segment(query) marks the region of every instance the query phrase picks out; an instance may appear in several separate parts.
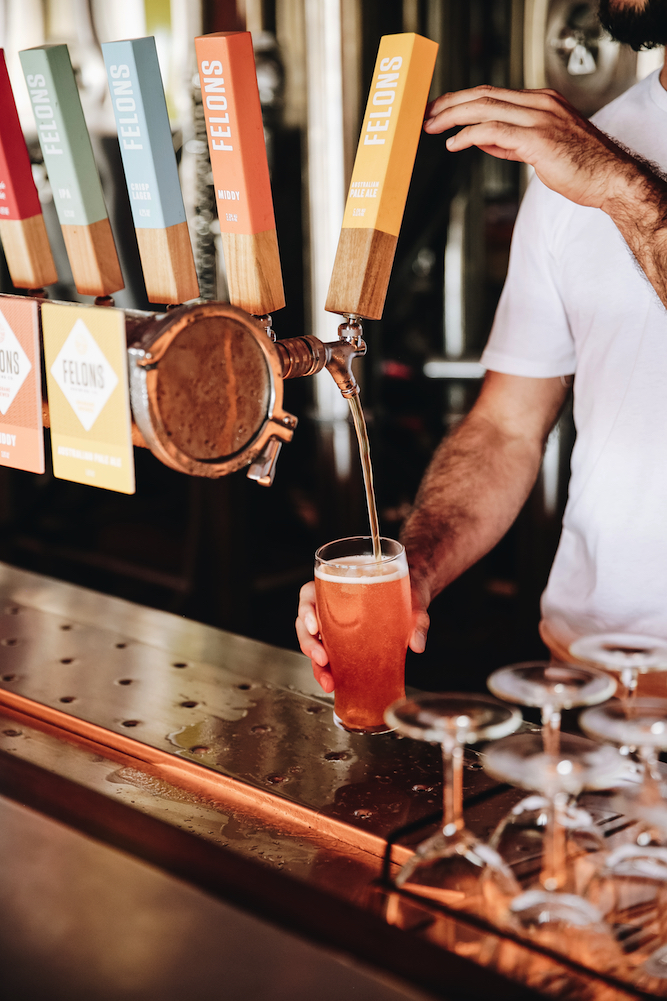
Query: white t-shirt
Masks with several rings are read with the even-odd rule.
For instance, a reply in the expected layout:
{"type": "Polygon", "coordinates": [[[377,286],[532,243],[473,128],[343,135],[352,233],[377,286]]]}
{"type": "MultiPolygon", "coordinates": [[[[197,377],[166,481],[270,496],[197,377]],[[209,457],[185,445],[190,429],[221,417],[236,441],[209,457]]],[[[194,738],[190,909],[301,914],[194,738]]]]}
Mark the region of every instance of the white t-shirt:
{"type": "MultiPolygon", "coordinates": [[[[487,369],[514,375],[543,378],[575,373],[574,414],[577,436],[572,458],[572,474],[560,543],[542,601],[543,630],[565,648],[579,635],[607,630],[649,634],[667,639],[667,313],[611,219],[599,209],[581,207],[550,190],[534,177],[528,188],[515,225],[507,280],[482,362],[487,369]]],[[[603,109],[593,119],[601,129],[663,168],[667,168],[667,94],[655,72],[603,109]]]]}

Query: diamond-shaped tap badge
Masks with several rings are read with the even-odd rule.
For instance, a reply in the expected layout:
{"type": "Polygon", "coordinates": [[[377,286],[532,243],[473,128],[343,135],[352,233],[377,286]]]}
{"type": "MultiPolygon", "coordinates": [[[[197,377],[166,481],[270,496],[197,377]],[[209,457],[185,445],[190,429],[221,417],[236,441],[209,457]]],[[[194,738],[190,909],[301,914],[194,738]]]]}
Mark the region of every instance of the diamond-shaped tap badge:
{"type": "Polygon", "coordinates": [[[0,412],[4,417],[32,368],[31,363],[9,324],[0,311],[0,412]]]}
{"type": "Polygon", "coordinates": [[[118,383],[118,377],[85,324],[80,317],[76,322],[51,367],[50,371],[86,431],[90,430],[118,383]]]}

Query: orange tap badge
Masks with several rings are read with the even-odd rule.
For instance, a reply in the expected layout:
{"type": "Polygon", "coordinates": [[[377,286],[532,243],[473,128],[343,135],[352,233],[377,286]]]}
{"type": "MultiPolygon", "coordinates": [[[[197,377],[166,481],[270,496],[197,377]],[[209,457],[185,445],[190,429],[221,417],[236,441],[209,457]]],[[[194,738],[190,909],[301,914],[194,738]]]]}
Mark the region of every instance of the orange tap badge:
{"type": "Polygon", "coordinates": [[[16,296],[0,296],[0,465],[38,473],[44,473],[44,452],[41,403],[39,336],[37,303],[33,300],[16,296]]]}

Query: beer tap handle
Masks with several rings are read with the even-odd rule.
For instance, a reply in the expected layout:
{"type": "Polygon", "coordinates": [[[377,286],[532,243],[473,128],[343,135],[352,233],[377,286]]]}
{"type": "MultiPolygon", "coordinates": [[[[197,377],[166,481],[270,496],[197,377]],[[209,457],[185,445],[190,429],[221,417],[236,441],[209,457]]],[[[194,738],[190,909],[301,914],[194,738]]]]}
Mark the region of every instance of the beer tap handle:
{"type": "Polygon", "coordinates": [[[106,296],[123,288],[124,283],[85,120],[67,46],[61,44],[42,46],[21,51],[20,58],[35,116],[39,140],[77,291],[83,295],[106,296]]]}
{"type": "Polygon", "coordinates": [[[381,318],[418,143],[438,48],[437,43],[413,33],[403,33],[381,38],[347,200],[340,238],[325,307],[328,311],[375,319],[381,318]]]}
{"type": "Polygon", "coordinates": [[[152,36],[124,41],[106,42],[102,46],[131,209],[145,281],[148,300],[154,303],[177,304],[199,296],[199,288],[179,179],[178,170],[154,38],[152,36]]]}
{"type": "Polygon", "coordinates": [[[16,288],[38,289],[56,282],[58,278],[33,177],[29,156],[21,128],[7,69],[3,50],[0,50],[0,100],[3,110],[0,119],[0,236],[12,282],[16,288]]]}
{"type": "Polygon", "coordinates": [[[195,38],[203,105],[227,276],[230,302],[252,314],[260,316],[282,308],[285,304],[265,142],[251,36],[250,32],[220,32],[195,38]]]}

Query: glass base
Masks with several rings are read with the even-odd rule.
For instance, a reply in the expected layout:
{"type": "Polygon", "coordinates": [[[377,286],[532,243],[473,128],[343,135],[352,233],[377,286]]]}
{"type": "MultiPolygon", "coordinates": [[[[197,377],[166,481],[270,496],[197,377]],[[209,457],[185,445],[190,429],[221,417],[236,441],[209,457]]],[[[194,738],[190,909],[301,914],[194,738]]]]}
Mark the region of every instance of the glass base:
{"type": "Polygon", "coordinates": [[[371,734],[378,734],[391,732],[395,729],[384,722],[375,726],[365,727],[352,727],[347,725],[346,726],[334,710],[333,715],[333,723],[340,729],[350,733],[371,734]]]}
{"type": "Polygon", "coordinates": [[[648,958],[643,965],[642,969],[648,976],[660,979],[667,979],[667,945],[663,945],[648,958]]]}
{"type": "Polygon", "coordinates": [[[526,930],[548,924],[562,924],[570,926],[583,927],[601,924],[602,918],[598,910],[589,902],[578,895],[534,889],[522,893],[511,902],[510,909],[513,915],[526,930]]]}
{"type": "Polygon", "coordinates": [[[395,885],[412,893],[449,906],[482,914],[497,924],[502,924],[509,902],[519,891],[518,885],[498,854],[487,845],[479,841],[472,832],[463,829],[448,837],[441,831],[422,843],[396,876],[395,885]]]}

